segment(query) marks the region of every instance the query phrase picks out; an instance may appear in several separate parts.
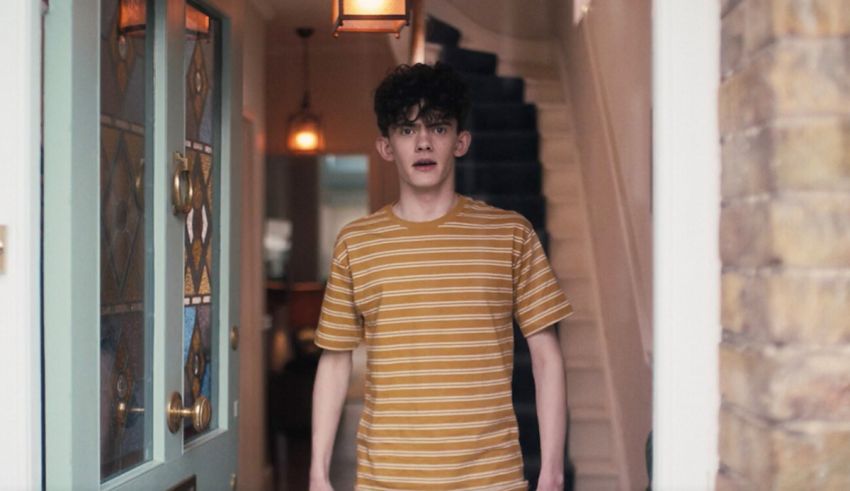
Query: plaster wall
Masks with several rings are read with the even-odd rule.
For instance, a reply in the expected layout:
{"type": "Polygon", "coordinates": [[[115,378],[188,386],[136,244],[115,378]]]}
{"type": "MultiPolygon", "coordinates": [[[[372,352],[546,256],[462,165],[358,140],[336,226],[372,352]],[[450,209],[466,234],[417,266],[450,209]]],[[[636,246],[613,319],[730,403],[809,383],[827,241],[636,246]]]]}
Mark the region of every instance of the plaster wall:
{"type": "Polygon", "coordinates": [[[482,27],[497,33],[521,39],[534,39],[538,40],[549,39],[555,31],[554,16],[555,5],[549,0],[527,0],[520,2],[513,0],[446,0],[451,4],[482,27]]]}
{"type": "Polygon", "coordinates": [[[652,246],[651,205],[651,4],[650,0],[595,2],[589,16],[578,26],[572,24],[572,6],[570,1],[556,2],[556,34],[567,60],[567,71],[573,104],[577,144],[579,149],[599,286],[606,342],[613,382],[614,414],[620,420],[629,482],[632,487],[643,487],[647,481],[645,466],[644,446],[651,427],[652,408],[651,339],[652,246]]]}
{"type": "Polygon", "coordinates": [[[239,484],[246,489],[267,489],[272,472],[266,458],[265,375],[265,362],[263,341],[264,279],[262,256],[262,241],[264,215],[265,147],[265,24],[267,20],[252,2],[245,5],[242,61],[243,79],[242,150],[241,173],[242,188],[240,222],[241,247],[240,282],[241,287],[240,308],[240,403],[238,465],[239,484]]]}

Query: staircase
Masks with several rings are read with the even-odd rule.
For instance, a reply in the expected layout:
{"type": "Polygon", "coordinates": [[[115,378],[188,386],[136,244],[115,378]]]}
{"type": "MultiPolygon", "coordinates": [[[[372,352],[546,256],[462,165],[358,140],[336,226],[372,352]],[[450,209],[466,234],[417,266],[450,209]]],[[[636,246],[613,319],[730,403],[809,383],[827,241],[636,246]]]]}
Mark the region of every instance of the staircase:
{"type": "MultiPolygon", "coordinates": [[[[522,214],[532,223],[549,255],[554,270],[575,310],[571,318],[561,323],[559,332],[565,355],[569,414],[566,488],[580,491],[625,490],[630,488],[623,466],[622,448],[616,419],[612,413],[612,390],[601,330],[587,215],[584,205],[581,173],[572,132],[571,109],[554,63],[542,61],[543,55],[504,60],[487,50],[486,43],[467,43],[458,29],[433,17],[433,11],[426,26],[426,62],[442,61],[454,67],[470,84],[473,103],[467,125],[472,134],[472,145],[466,157],[457,161],[456,186],[458,192],[522,214]]],[[[530,358],[525,340],[515,329],[514,403],[519,425],[526,477],[535,490],[540,463],[539,439],[530,358]]]]}

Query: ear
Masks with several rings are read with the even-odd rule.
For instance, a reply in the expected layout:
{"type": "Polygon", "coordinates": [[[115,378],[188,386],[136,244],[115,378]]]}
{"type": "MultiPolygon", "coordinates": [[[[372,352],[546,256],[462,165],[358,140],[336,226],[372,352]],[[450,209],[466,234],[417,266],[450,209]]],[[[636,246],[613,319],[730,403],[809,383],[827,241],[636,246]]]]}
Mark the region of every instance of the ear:
{"type": "Polygon", "coordinates": [[[458,135],[457,139],[455,143],[455,148],[453,154],[456,158],[461,157],[466,154],[468,150],[471,143],[471,135],[469,131],[463,130],[458,135]]]}
{"type": "Polygon", "coordinates": [[[389,162],[394,162],[394,155],[393,150],[388,137],[378,136],[376,139],[375,143],[377,151],[381,156],[385,160],[389,162]]]}

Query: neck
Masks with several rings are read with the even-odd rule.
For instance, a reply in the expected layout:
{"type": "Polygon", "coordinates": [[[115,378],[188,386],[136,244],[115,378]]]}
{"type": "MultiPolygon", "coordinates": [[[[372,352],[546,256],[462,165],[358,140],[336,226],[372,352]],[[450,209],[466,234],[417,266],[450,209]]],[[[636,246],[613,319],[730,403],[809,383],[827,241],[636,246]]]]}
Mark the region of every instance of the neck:
{"type": "Polygon", "coordinates": [[[401,219],[414,222],[422,222],[435,220],[447,214],[455,204],[457,200],[457,196],[452,187],[445,187],[444,189],[424,191],[417,191],[404,188],[400,190],[400,194],[399,201],[393,205],[393,212],[401,219]]]}

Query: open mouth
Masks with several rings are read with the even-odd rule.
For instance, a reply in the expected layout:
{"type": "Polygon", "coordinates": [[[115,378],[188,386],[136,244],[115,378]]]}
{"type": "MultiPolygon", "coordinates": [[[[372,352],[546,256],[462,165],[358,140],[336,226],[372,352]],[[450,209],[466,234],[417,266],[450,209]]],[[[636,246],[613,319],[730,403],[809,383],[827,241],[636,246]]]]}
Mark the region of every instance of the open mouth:
{"type": "Polygon", "coordinates": [[[413,165],[414,169],[425,170],[430,169],[436,166],[436,162],[432,160],[427,159],[423,159],[415,162],[413,165]]]}

